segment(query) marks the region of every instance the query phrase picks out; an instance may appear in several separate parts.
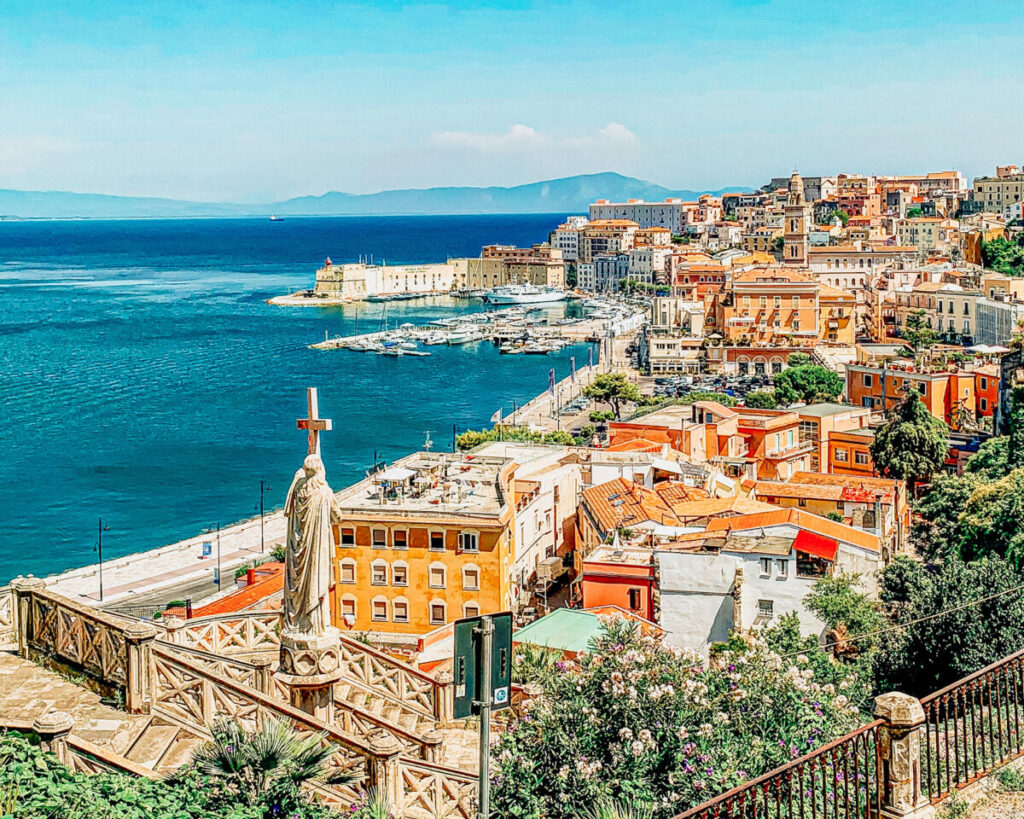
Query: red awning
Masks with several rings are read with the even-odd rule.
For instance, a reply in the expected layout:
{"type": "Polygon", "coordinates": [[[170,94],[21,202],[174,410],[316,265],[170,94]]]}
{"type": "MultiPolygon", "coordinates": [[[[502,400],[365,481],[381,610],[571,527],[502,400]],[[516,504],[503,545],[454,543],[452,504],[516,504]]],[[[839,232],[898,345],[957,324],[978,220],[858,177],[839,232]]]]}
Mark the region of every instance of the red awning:
{"type": "Polygon", "coordinates": [[[793,543],[793,548],[834,563],[838,546],[838,542],[805,529],[801,529],[793,543]]]}

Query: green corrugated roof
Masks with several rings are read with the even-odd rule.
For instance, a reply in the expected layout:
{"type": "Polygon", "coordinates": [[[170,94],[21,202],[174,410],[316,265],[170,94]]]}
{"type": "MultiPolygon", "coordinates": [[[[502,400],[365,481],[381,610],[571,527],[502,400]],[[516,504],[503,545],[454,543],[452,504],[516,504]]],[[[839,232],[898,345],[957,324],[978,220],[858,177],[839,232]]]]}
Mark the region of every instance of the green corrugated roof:
{"type": "Polygon", "coordinates": [[[603,630],[596,613],[580,610],[560,608],[514,632],[513,641],[517,643],[526,643],[578,653],[586,652],[592,638],[599,636],[603,630]]]}

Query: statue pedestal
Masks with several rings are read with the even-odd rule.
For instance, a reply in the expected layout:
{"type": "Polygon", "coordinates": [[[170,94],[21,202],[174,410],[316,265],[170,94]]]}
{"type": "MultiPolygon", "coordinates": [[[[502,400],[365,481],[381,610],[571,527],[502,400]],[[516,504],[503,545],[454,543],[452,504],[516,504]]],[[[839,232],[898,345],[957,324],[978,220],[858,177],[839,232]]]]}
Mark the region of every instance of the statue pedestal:
{"type": "Polygon", "coordinates": [[[332,720],[334,712],[333,697],[334,683],[341,677],[340,660],[340,634],[337,628],[328,627],[323,635],[292,634],[284,631],[281,637],[280,665],[278,676],[289,687],[291,705],[329,724],[332,720]]]}

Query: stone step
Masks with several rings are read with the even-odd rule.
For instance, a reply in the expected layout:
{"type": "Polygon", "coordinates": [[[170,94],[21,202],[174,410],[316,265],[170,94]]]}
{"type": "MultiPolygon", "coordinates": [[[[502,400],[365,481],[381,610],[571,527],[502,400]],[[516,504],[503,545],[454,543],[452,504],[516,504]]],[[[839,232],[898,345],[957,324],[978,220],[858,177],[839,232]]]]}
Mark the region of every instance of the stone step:
{"type": "Polygon", "coordinates": [[[177,726],[156,722],[152,722],[135,742],[127,754],[127,758],[154,771],[166,753],[178,736],[179,730],[177,726]]]}
{"type": "Polygon", "coordinates": [[[200,739],[181,733],[165,754],[158,765],[157,771],[161,773],[168,773],[190,762],[195,748],[203,743],[200,739]]]}

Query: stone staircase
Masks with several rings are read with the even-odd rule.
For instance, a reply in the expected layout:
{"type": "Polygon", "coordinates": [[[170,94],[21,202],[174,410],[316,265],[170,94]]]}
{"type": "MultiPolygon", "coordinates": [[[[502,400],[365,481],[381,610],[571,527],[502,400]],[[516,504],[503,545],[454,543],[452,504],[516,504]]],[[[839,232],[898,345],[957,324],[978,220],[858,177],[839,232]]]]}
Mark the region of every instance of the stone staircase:
{"type": "Polygon", "coordinates": [[[414,735],[423,736],[438,729],[439,723],[435,718],[396,699],[383,689],[367,685],[353,680],[343,678],[335,686],[335,703],[340,709],[352,708],[371,713],[414,735]]]}
{"type": "Polygon", "coordinates": [[[164,714],[156,714],[150,716],[140,732],[122,755],[131,761],[143,767],[161,774],[167,775],[190,761],[194,749],[207,739],[193,728],[164,714]]]}

